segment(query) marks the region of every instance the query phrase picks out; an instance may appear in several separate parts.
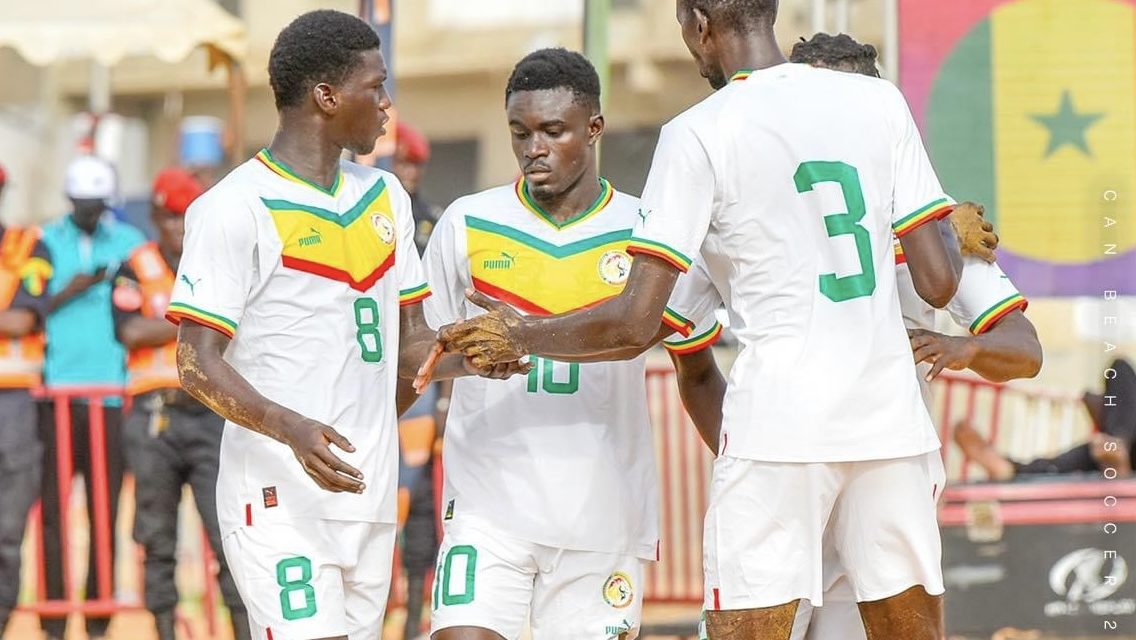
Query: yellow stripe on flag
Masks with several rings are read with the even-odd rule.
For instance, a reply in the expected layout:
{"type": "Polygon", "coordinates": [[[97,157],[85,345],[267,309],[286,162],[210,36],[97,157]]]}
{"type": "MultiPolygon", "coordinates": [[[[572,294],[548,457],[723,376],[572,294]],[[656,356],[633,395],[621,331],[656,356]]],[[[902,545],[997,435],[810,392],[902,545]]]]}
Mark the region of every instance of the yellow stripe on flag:
{"type": "MultiPolygon", "coordinates": [[[[1102,259],[1100,204],[1105,193],[1136,194],[1136,63],[1134,10],[1130,3],[1107,0],[1032,0],[1003,5],[992,13],[992,51],[995,154],[999,231],[1015,251],[1031,258],[1063,263],[1083,263],[1102,259]]],[[[1118,254],[1136,245],[1136,225],[1114,227],[1109,234],[1119,242],[1118,254]]],[[[1123,216],[1136,214],[1136,198],[1129,198],[1123,216]]]]}

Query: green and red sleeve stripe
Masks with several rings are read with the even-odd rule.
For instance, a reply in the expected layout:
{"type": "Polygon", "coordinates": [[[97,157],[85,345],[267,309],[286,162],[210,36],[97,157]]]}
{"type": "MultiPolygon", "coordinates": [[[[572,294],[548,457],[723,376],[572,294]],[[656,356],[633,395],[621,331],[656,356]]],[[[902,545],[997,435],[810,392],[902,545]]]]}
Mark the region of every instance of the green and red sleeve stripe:
{"type": "Polygon", "coordinates": [[[674,330],[685,338],[690,337],[695,327],[694,323],[669,307],[666,307],[662,318],[662,323],[674,330]]]}
{"type": "Polygon", "coordinates": [[[1028,302],[1020,293],[1016,293],[999,302],[983,313],[972,323],[969,329],[972,334],[976,335],[980,335],[991,329],[996,323],[1008,314],[1017,309],[1025,310],[1028,306],[1028,302]]]}
{"type": "Polygon", "coordinates": [[[200,309],[184,303],[174,302],[169,305],[165,315],[166,319],[178,326],[182,320],[189,320],[220,332],[230,338],[234,337],[237,327],[237,323],[223,316],[200,309]]]}
{"type": "Polygon", "coordinates": [[[399,291],[399,306],[405,306],[419,302],[430,296],[432,293],[427,282],[412,288],[399,291]]]}
{"type": "Polygon", "coordinates": [[[901,218],[893,224],[893,229],[896,236],[901,237],[928,222],[941,219],[947,215],[953,210],[953,206],[947,198],[940,198],[901,218]]]}
{"type": "Polygon", "coordinates": [[[690,258],[678,251],[662,243],[636,237],[632,237],[626,250],[627,254],[646,254],[659,258],[669,263],[683,273],[688,271],[692,262],[690,258]]]}
{"type": "Polygon", "coordinates": [[[710,347],[718,341],[723,331],[723,327],[719,322],[715,322],[711,328],[705,332],[701,334],[682,341],[669,343],[664,342],[664,347],[669,351],[678,355],[685,355],[697,352],[710,347]]]}

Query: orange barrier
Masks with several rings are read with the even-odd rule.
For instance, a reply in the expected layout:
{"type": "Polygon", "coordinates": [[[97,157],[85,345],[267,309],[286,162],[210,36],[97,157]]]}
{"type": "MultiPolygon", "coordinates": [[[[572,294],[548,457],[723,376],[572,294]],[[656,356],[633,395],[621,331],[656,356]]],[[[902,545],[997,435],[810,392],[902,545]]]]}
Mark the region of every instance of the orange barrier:
{"type": "MultiPolygon", "coordinates": [[[[110,533],[117,523],[111,522],[107,463],[105,403],[107,399],[121,397],[123,389],[115,387],[90,386],[37,390],[34,396],[54,403],[55,415],[56,453],[55,461],[43,460],[45,465],[54,463],[58,479],[64,599],[53,600],[47,599],[42,505],[37,502],[29,517],[34,563],[29,569],[35,572],[33,598],[17,609],[51,618],[66,617],[74,613],[99,616],[111,616],[120,612],[143,610],[141,589],[145,582],[139,578],[140,592],[137,600],[117,600],[113,588],[114,567],[110,533]],[[85,400],[89,408],[89,432],[91,464],[91,477],[85,479],[87,490],[93,494],[94,511],[89,513],[91,540],[96,552],[95,565],[87,570],[96,572],[96,593],[82,599],[82,584],[75,579],[82,574],[72,563],[73,535],[81,529],[74,520],[71,508],[74,471],[71,414],[71,400],[85,400]]],[[[218,589],[216,583],[217,563],[203,528],[201,535],[204,587],[203,606],[209,637],[217,637],[218,589]]],[[[143,549],[137,545],[135,572],[142,577],[143,549]]],[[[178,623],[188,638],[193,639],[192,626],[182,617],[178,623]]],[[[130,408],[128,401],[123,414],[130,408]]]]}

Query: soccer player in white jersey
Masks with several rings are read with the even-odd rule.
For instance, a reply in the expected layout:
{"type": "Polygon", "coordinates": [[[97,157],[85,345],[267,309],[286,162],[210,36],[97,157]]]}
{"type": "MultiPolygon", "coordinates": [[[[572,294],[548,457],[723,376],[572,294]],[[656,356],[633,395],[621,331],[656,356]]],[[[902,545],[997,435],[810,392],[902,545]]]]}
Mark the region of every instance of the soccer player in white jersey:
{"type": "Polygon", "coordinates": [[[230,173],[188,209],[185,247],[167,317],[179,324],[178,363],[183,387],[226,419],[217,487],[217,508],[225,554],[249,613],[253,637],[270,640],[378,639],[388,595],[395,535],[397,474],[396,378],[413,372],[433,340],[419,303],[430,294],[415,246],[409,197],[393,174],[341,160],[342,152],[369,153],[388,118],[389,98],[382,85],[387,75],[377,35],[366,23],[345,13],[318,10],[299,17],[280,33],[269,58],[269,74],[281,122],[271,145],[230,173]]]}
{"type": "MultiPolygon", "coordinates": [[[[445,486],[442,501],[444,534],[434,582],[432,631],[434,640],[516,640],[529,618],[535,639],[634,638],[640,625],[645,564],[658,556],[657,483],[645,390],[645,356],[622,362],[567,363],[535,356],[529,375],[502,383],[473,378],[455,381],[444,444],[445,486]]],[[[467,289],[500,300],[527,314],[541,316],[592,306],[620,293],[633,262],[626,252],[640,210],[637,198],[618,192],[598,174],[596,148],[604,130],[598,75],[584,56],[562,49],[543,49],[528,55],[515,66],[505,90],[507,123],[522,177],[515,182],[457,199],[435,227],[424,260],[434,294],[425,305],[428,321],[438,327],[482,312],[464,297],[467,289]]],[[[660,337],[691,329],[686,319],[668,313],[655,323],[660,337]]],[[[707,345],[717,334],[713,322],[696,337],[673,337],[687,349],[691,341],[707,345]]]]}
{"type": "Polygon", "coordinates": [[[503,308],[440,330],[440,343],[481,363],[537,353],[560,360],[601,357],[649,344],[678,275],[700,253],[713,283],[726,300],[741,348],[725,398],[722,434],[703,540],[709,630],[711,638],[788,638],[799,599],[822,605],[822,541],[831,531],[871,636],[920,640],[942,637],[942,572],[931,473],[923,456],[940,444],[921,398],[897,301],[892,238],[899,236],[920,297],[941,308],[955,293],[957,276],[935,221],[949,209],[906,104],[896,88],[883,80],[786,63],[774,38],[775,0],[677,0],[681,32],[702,73],[719,91],[664,125],[641,203],[643,218],[628,249],[637,256],[622,294],[587,311],[552,317],[522,317],[503,308]]]}
{"type": "MultiPolygon", "coordinates": [[[[965,203],[956,207],[949,217],[953,227],[959,232],[962,268],[958,291],[946,308],[957,325],[971,332],[970,337],[948,336],[935,332],[936,311],[916,295],[902,248],[896,243],[896,264],[900,305],[918,366],[920,385],[929,410],[932,401],[928,381],[944,369],[960,370],[968,368],[989,380],[998,382],[1035,376],[1041,367],[1042,351],[1035,329],[1023,313],[1028,303],[994,261],[993,249],[997,243],[996,235],[982,232],[982,227],[993,228],[980,222],[981,206],[965,203]]],[[[824,607],[814,608],[803,603],[798,612],[793,638],[812,640],[854,640],[864,637],[852,589],[832,549],[826,548],[824,607]]],[[[818,32],[812,39],[795,44],[789,60],[878,78],[875,47],[857,42],[845,34],[834,36],[818,32]]],[[[683,368],[701,372],[712,366],[693,354],[675,362],[683,385],[683,368]]],[[[683,393],[684,403],[714,402],[703,395],[683,393]]],[[[701,406],[690,413],[697,420],[713,409],[701,406]]],[[[937,451],[927,454],[929,463],[941,465],[941,454],[937,451]]],[[[712,302],[717,293],[703,284],[704,293],[712,302]]],[[[683,301],[671,301],[680,312],[687,304],[683,301]]],[[[712,425],[698,427],[700,431],[717,431],[712,425]]],[[[945,484],[936,483],[938,494],[945,484]]],[[[698,294],[693,289],[688,293],[696,298],[698,294]]],[[[688,312],[698,312],[697,305],[688,312]]]]}

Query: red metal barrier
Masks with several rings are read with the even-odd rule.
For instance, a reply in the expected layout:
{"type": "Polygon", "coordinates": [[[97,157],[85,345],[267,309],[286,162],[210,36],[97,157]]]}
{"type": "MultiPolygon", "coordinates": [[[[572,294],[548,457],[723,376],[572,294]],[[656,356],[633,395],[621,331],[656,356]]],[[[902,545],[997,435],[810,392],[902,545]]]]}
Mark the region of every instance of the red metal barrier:
{"type": "Polygon", "coordinates": [[[42,510],[38,504],[33,511],[37,565],[36,601],[20,608],[45,617],[65,617],[72,613],[101,616],[108,616],[125,609],[140,608],[138,604],[116,602],[112,587],[113,566],[112,559],[108,480],[106,460],[104,399],[121,396],[121,389],[113,387],[74,387],[48,390],[40,395],[54,403],[56,446],[55,462],[58,481],[62,556],[63,600],[49,600],[46,596],[42,510]],[[70,513],[72,481],[74,477],[71,404],[72,399],[86,400],[89,407],[89,436],[91,447],[91,478],[86,478],[87,488],[94,496],[95,512],[88,515],[92,518],[91,540],[96,552],[95,566],[87,569],[96,572],[96,595],[82,600],[75,579],[77,572],[71,565],[72,536],[75,530],[70,513]]]}
{"type": "MultiPolygon", "coordinates": [[[[98,616],[110,616],[125,611],[135,611],[144,609],[141,598],[144,553],[140,545],[134,559],[140,592],[138,600],[117,600],[113,588],[114,565],[110,534],[117,523],[111,521],[108,469],[107,464],[105,403],[107,399],[121,397],[123,389],[115,387],[93,386],[41,389],[33,394],[54,404],[56,445],[55,467],[58,480],[64,598],[53,601],[47,598],[42,505],[38,501],[30,513],[35,576],[33,600],[18,609],[50,618],[66,617],[74,613],[98,616]],[[73,534],[78,530],[71,513],[72,487],[74,477],[71,402],[77,399],[88,403],[91,474],[84,481],[93,498],[94,510],[89,514],[91,541],[95,548],[95,566],[87,569],[96,572],[96,594],[81,598],[82,587],[75,579],[80,573],[71,563],[73,534]]],[[[217,636],[217,561],[203,529],[201,539],[205,591],[203,605],[209,637],[217,636]]],[[[179,619],[180,626],[192,640],[192,626],[184,619],[179,619]]],[[[128,400],[123,414],[129,413],[128,400]]]]}

